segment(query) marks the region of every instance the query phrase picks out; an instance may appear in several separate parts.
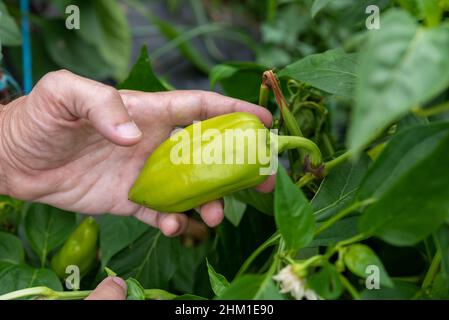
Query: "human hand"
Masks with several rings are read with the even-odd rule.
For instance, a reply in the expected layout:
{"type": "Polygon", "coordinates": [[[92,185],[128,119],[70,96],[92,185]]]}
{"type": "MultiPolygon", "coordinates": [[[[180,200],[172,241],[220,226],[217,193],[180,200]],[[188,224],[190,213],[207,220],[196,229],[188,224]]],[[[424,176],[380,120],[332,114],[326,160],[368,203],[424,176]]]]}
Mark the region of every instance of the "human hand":
{"type": "Polygon", "coordinates": [[[127,291],[127,287],[126,282],[122,279],[118,277],[107,277],[94,289],[86,299],[87,300],[126,300],[127,291]]]}
{"type": "MultiPolygon", "coordinates": [[[[271,114],[265,109],[246,102],[203,91],[178,91],[155,93],[147,93],[132,91],[118,91],[111,87],[75,75],[67,71],[59,71],[48,74],[39,82],[31,93],[10,103],[0,113],[0,191],[18,199],[46,203],[66,210],[92,214],[110,213],[121,215],[133,215],[142,221],[158,228],[166,235],[178,235],[186,229],[188,223],[187,216],[180,214],[166,214],[142,207],[128,200],[128,192],[149,154],[167,138],[175,127],[192,124],[193,120],[202,120],[222,114],[240,111],[256,114],[269,127],[271,123],[271,114]]],[[[211,227],[219,224],[224,217],[222,202],[217,200],[203,205],[199,210],[204,222],[211,227]]],[[[261,191],[270,191],[274,184],[272,177],[257,188],[261,191]]]]}

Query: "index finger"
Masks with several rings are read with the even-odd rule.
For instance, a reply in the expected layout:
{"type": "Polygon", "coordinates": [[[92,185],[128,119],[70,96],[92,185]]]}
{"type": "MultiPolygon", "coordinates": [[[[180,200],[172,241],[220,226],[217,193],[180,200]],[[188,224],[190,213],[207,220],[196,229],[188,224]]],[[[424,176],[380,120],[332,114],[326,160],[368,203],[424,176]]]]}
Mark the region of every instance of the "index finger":
{"type": "Polygon", "coordinates": [[[224,96],[214,92],[195,90],[181,90],[166,92],[149,93],[134,91],[124,90],[119,92],[121,93],[126,104],[136,105],[142,107],[158,108],[160,110],[161,120],[165,120],[169,124],[173,126],[183,126],[192,124],[194,121],[203,120],[228,113],[241,112],[246,112],[256,115],[263,122],[266,127],[270,128],[272,124],[272,115],[267,109],[251,103],[237,99],[224,96]]]}

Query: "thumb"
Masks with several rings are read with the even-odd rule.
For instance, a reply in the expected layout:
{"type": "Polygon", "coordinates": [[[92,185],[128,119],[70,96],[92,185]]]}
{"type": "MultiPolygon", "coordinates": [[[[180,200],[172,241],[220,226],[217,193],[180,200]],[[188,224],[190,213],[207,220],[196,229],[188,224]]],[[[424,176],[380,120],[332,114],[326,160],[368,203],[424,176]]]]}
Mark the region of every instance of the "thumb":
{"type": "Polygon", "coordinates": [[[122,279],[118,277],[108,277],[102,281],[96,288],[85,300],[126,300],[127,287],[126,282],[122,279]]]}

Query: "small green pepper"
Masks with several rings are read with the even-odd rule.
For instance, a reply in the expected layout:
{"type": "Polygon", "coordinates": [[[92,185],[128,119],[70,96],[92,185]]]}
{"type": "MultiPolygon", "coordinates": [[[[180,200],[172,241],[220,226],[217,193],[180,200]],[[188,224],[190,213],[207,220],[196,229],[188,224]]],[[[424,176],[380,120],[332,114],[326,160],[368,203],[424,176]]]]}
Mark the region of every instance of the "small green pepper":
{"type": "MultiPolygon", "coordinates": [[[[268,175],[261,174],[260,168],[266,168],[267,164],[257,155],[254,162],[248,161],[249,154],[243,163],[233,162],[229,163],[224,160],[231,154],[231,159],[237,159],[237,148],[230,149],[224,146],[227,129],[241,130],[245,132],[253,130],[258,132],[254,135],[242,136],[234,136],[233,139],[240,140],[240,145],[245,151],[256,147],[256,152],[260,152],[257,146],[260,138],[257,134],[262,131],[265,135],[266,144],[263,145],[265,156],[269,157],[269,144],[272,137],[261,121],[255,115],[238,112],[215,117],[201,122],[201,135],[194,134],[194,125],[189,126],[178,132],[159,146],[148,158],[139,176],[129,192],[129,199],[144,206],[163,212],[182,212],[240,190],[256,186],[268,178],[268,175]],[[179,138],[186,135],[190,138],[188,147],[191,152],[187,154],[187,161],[179,163],[174,163],[172,158],[173,150],[179,148],[179,138]],[[220,150],[222,163],[206,163],[200,161],[195,163],[195,154],[200,154],[205,150],[220,150]],[[210,136],[206,139],[203,133],[208,129],[213,129],[220,139],[210,136]]],[[[321,153],[317,146],[311,141],[302,137],[278,136],[278,152],[292,148],[303,148],[310,152],[310,163],[317,168],[321,163],[321,153]]]]}
{"type": "Polygon", "coordinates": [[[83,276],[89,272],[94,265],[97,257],[98,246],[97,243],[98,241],[99,227],[93,217],[87,217],[82,222],[73,232],[68,238],[61,248],[53,257],[51,261],[51,267],[60,278],[63,279],[67,277],[66,270],[67,266],[74,265],[78,267],[80,271],[80,276],[83,276]]]}

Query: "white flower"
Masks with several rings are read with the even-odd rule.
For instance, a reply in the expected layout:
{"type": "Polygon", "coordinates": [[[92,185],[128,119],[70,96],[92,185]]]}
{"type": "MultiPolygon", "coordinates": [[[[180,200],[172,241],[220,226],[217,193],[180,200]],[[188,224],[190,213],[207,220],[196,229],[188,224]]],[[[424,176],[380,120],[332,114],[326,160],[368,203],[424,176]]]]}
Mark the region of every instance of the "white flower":
{"type": "Polygon", "coordinates": [[[304,297],[308,300],[317,300],[321,298],[311,289],[306,287],[306,283],[304,279],[299,278],[293,269],[293,265],[288,265],[280,271],[277,275],[273,276],[274,280],[280,283],[281,288],[280,293],[289,293],[297,300],[302,300],[304,297]]]}

